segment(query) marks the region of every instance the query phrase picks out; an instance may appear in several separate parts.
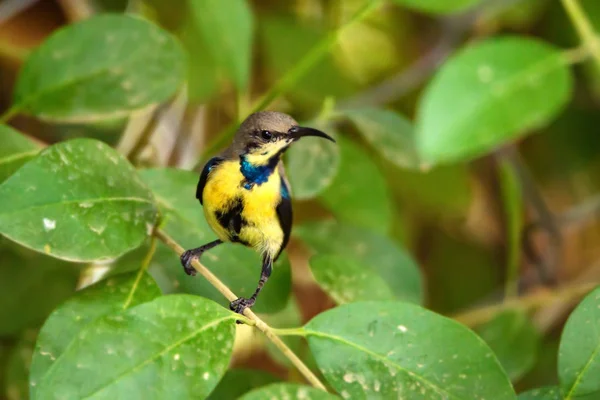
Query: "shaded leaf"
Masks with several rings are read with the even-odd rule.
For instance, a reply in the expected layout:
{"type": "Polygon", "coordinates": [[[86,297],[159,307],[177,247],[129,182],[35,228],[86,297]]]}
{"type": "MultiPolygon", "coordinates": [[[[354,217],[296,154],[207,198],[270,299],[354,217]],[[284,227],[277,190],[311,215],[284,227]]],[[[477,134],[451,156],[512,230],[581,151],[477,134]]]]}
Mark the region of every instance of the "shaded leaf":
{"type": "Polygon", "coordinates": [[[309,246],[313,252],[338,255],[355,258],[360,264],[374,269],[385,281],[396,298],[417,303],[422,301],[422,287],[420,271],[416,263],[404,249],[388,238],[376,232],[346,224],[340,224],[333,221],[306,223],[296,227],[293,232],[309,246]]]}
{"type": "Polygon", "coordinates": [[[101,317],[82,329],[68,347],[37,384],[37,399],[53,399],[58,392],[65,398],[87,398],[103,399],[126,398],[130,399],[199,398],[205,398],[217,384],[229,364],[233,342],[236,315],[209,300],[188,295],[172,295],[161,297],[123,312],[101,317]]]}
{"type": "Polygon", "coordinates": [[[19,167],[32,158],[40,151],[40,146],[35,143],[20,133],[5,125],[0,125],[0,184],[16,171],[19,167]]]}
{"type": "Polygon", "coordinates": [[[334,395],[313,387],[291,383],[276,383],[265,387],[254,390],[239,398],[239,400],[261,400],[265,399],[276,400],[298,399],[307,400],[331,400],[340,399],[340,397],[334,395]]]}
{"type": "Polygon", "coordinates": [[[106,14],[93,17],[78,23],[64,27],[53,34],[28,58],[19,75],[14,94],[15,109],[46,119],[73,122],[95,121],[128,114],[133,110],[164,101],[178,89],[185,77],[185,56],[181,47],[172,36],[146,20],[126,15],[106,14]]]}
{"type": "Polygon", "coordinates": [[[157,216],[151,193],[141,181],[133,167],[117,152],[101,142],[88,139],[77,139],[57,144],[46,149],[38,156],[23,166],[0,186],[0,233],[17,243],[62,259],[73,261],[107,260],[118,256],[138,246],[147,235],[148,227],[153,225],[157,216]]]}
{"type": "Polygon", "coordinates": [[[523,393],[519,394],[518,399],[521,400],[563,400],[563,398],[558,387],[545,387],[543,388],[533,389],[523,393]]]}
{"type": "Polygon", "coordinates": [[[569,317],[562,333],[560,344],[558,362],[558,371],[561,390],[565,400],[578,399],[587,399],[591,400],[597,398],[600,390],[600,339],[600,286],[586,296],[569,317]]]}
{"type": "Polygon", "coordinates": [[[384,279],[377,273],[375,269],[357,261],[355,258],[341,255],[329,255],[325,254],[315,256],[310,259],[310,266],[312,274],[319,285],[337,304],[341,304],[359,301],[372,300],[394,300],[394,295],[384,279]]]}
{"type": "Polygon", "coordinates": [[[246,369],[239,368],[228,370],[216,387],[207,398],[212,400],[233,399],[237,399],[242,395],[253,389],[260,387],[279,381],[278,378],[267,372],[254,369],[246,369]]]}
{"type": "Polygon", "coordinates": [[[372,159],[358,145],[340,136],[337,141],[341,154],[339,170],[332,183],[320,194],[320,198],[330,211],[340,219],[384,233],[388,232],[393,222],[391,197],[384,176],[372,159]]]}
{"type": "MultiPolygon", "coordinates": [[[[217,238],[206,222],[201,205],[195,197],[195,192],[199,177],[194,172],[165,168],[140,171],[142,178],[154,192],[165,222],[163,229],[186,249],[197,247],[217,238]]],[[[254,251],[238,244],[226,243],[208,251],[202,257],[201,262],[217,276],[237,295],[248,297],[253,293],[259,278],[262,263],[258,254],[254,251]]],[[[207,297],[222,304],[226,304],[225,299],[210,283],[200,276],[192,277],[185,275],[178,256],[164,246],[159,246],[156,259],[163,267],[162,271],[175,283],[172,288],[162,288],[169,291],[175,290],[207,297]]],[[[260,313],[268,313],[280,310],[285,306],[291,290],[290,264],[284,253],[275,265],[271,276],[260,295],[253,310],[260,313]]]]}
{"type": "Polygon", "coordinates": [[[443,14],[454,13],[464,11],[469,8],[480,2],[480,0],[392,0],[397,4],[411,8],[423,12],[435,14],[443,14]]]}
{"type": "MultiPolygon", "coordinates": [[[[331,185],[338,171],[340,159],[339,149],[337,145],[327,140],[310,139],[306,139],[297,142],[287,151],[286,164],[286,172],[290,181],[292,192],[292,197],[296,200],[301,200],[314,198],[331,185]]],[[[307,126],[313,126],[324,131],[334,138],[338,136],[331,128],[307,124],[307,126]]]]}
{"type": "Polygon", "coordinates": [[[419,162],[415,146],[414,129],[411,122],[395,111],[376,108],[366,108],[345,111],[344,115],[354,123],[360,133],[370,145],[389,161],[402,168],[414,169],[419,167],[419,162]]]}
{"type": "Polygon", "coordinates": [[[499,400],[516,398],[509,380],[499,363],[485,343],[468,329],[454,321],[413,305],[396,302],[361,302],[344,305],[317,315],[305,327],[310,347],[321,370],[330,384],[345,398],[360,399],[371,399],[408,398],[416,400],[489,398],[499,400]]]}
{"type": "Polygon", "coordinates": [[[216,60],[217,64],[225,70],[235,83],[237,87],[243,89],[247,87],[250,74],[253,36],[253,18],[251,9],[245,0],[190,0],[190,6],[192,15],[195,20],[197,28],[205,39],[207,47],[211,54],[212,58],[216,60]]]}
{"type": "Polygon", "coordinates": [[[539,335],[535,328],[524,312],[518,311],[508,311],[498,315],[493,319],[487,323],[477,328],[476,331],[479,335],[490,347],[494,352],[507,374],[513,381],[517,381],[529,371],[534,365],[536,361],[539,344],[539,335]]]}
{"type": "Polygon", "coordinates": [[[108,278],[82,290],[59,307],[49,316],[39,333],[36,345],[36,350],[33,358],[30,377],[32,395],[37,391],[37,384],[64,352],[80,331],[102,316],[113,314],[152,300],[162,294],[151,277],[146,274],[131,273],[108,278]]]}
{"type": "Polygon", "coordinates": [[[6,395],[8,400],[24,400],[29,398],[29,390],[28,379],[36,335],[36,331],[26,331],[14,347],[13,347],[8,361],[5,379],[6,379],[6,395]]]}
{"type": "Polygon", "coordinates": [[[522,136],[530,131],[545,125],[557,115],[570,98],[572,83],[572,78],[560,52],[552,46],[536,40],[516,37],[500,37],[486,40],[463,49],[444,64],[428,86],[418,106],[417,121],[417,147],[423,162],[427,164],[446,163],[470,159],[483,155],[506,142],[522,136]]]}

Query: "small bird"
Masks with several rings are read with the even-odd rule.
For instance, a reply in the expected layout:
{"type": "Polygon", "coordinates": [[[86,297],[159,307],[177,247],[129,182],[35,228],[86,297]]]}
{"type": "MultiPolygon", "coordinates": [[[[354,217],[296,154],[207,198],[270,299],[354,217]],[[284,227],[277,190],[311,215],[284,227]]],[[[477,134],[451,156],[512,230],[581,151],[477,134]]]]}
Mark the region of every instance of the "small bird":
{"type": "Polygon", "coordinates": [[[196,197],[203,206],[205,218],[218,238],[200,247],[188,250],[181,255],[181,262],[186,273],[192,276],[196,274],[196,270],[190,265],[193,259],[199,257],[206,251],[225,242],[239,243],[252,248],[262,255],[262,266],[260,278],[255,292],[248,298],[241,297],[230,303],[230,309],[241,314],[245,309],[253,306],[259,294],[272,272],[272,266],[288,243],[292,225],[291,191],[285,173],[281,157],[291,144],[303,137],[312,136],[324,138],[336,142],[333,138],[318,129],[302,127],[290,116],[279,112],[264,111],[252,114],[241,124],[230,146],[219,155],[209,160],[202,170],[196,192],[196,197]]]}

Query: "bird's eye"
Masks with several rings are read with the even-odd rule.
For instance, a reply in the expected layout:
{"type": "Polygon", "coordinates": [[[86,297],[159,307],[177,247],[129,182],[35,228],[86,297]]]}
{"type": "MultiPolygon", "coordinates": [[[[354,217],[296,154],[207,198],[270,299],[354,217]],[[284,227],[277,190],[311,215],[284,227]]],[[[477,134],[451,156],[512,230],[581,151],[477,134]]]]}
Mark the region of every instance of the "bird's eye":
{"type": "Polygon", "coordinates": [[[261,133],[261,137],[266,140],[270,140],[273,136],[271,132],[267,130],[262,130],[261,133]]]}

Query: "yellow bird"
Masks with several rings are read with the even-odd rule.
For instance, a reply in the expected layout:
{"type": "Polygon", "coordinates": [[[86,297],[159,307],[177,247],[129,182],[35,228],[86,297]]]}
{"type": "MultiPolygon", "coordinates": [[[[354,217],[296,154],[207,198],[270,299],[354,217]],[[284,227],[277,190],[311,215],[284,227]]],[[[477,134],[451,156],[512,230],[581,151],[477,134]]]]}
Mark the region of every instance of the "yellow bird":
{"type": "Polygon", "coordinates": [[[250,115],[240,126],[231,145],[219,155],[209,160],[204,167],[197,187],[196,196],[203,206],[205,218],[217,236],[217,240],[187,251],[182,254],[181,261],[187,275],[196,275],[195,269],[190,265],[193,259],[198,257],[204,252],[224,242],[240,243],[256,250],[263,256],[262,269],[258,285],[252,296],[248,298],[241,297],[230,303],[231,310],[242,314],[245,308],[253,306],[259,293],[271,274],[272,266],[288,243],[292,225],[292,209],[289,184],[286,178],[281,157],[292,143],[306,136],[316,136],[336,142],[332,137],[316,129],[299,126],[293,118],[283,113],[266,111],[250,115]]]}

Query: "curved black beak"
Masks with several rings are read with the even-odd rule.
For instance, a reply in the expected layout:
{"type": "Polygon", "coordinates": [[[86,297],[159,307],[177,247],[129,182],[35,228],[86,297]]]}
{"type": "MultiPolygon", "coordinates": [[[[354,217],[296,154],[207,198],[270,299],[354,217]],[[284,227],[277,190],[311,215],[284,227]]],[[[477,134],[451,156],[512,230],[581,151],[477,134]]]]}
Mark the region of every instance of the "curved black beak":
{"type": "Polygon", "coordinates": [[[294,126],[288,132],[289,136],[293,138],[294,141],[298,140],[303,137],[308,136],[314,136],[324,138],[329,140],[335,143],[335,141],[332,137],[321,131],[313,128],[306,127],[294,126]]]}

